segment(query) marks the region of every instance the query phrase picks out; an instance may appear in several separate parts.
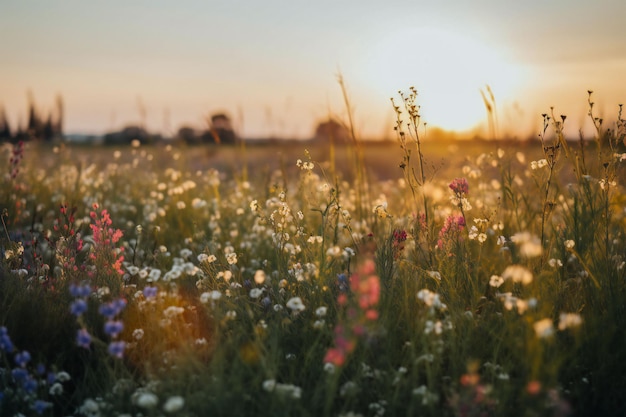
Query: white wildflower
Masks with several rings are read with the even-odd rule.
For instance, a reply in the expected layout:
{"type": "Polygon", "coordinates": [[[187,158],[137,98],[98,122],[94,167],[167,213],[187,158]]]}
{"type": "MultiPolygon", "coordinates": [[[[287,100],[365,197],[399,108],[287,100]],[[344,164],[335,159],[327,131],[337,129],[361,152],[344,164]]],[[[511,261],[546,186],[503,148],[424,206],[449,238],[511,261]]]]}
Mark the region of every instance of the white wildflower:
{"type": "Polygon", "coordinates": [[[180,410],[184,407],[185,401],[183,397],[181,396],[173,396],[169,398],[168,399],[163,406],[163,410],[167,413],[174,413],[180,410]]]}
{"type": "Polygon", "coordinates": [[[504,282],[504,279],[500,276],[496,275],[492,275],[490,278],[489,285],[496,288],[500,287],[504,282]]]}
{"type": "Polygon", "coordinates": [[[306,309],[300,297],[294,297],[289,300],[288,301],[286,305],[287,307],[288,308],[294,312],[300,312],[306,309]]]}
{"type": "Polygon", "coordinates": [[[318,307],[315,311],[316,316],[319,317],[324,317],[327,313],[327,307],[325,306],[320,306],[322,307],[318,307]]]}
{"type": "Polygon", "coordinates": [[[539,256],[542,254],[542,248],[540,240],[537,236],[532,235],[528,232],[522,232],[516,234],[511,237],[511,241],[515,243],[518,247],[521,255],[526,258],[531,258],[539,256]]]}
{"type": "Polygon", "coordinates": [[[553,323],[551,319],[547,318],[534,322],[533,327],[538,338],[547,338],[553,335],[554,331],[553,323]]]}
{"type": "Polygon", "coordinates": [[[138,328],[133,331],[132,335],[135,340],[140,340],[143,338],[144,334],[144,330],[140,328],[138,328]]]}
{"type": "Polygon", "coordinates": [[[563,266],[562,261],[559,259],[551,258],[548,262],[549,265],[554,268],[563,266]]]}
{"type": "Polygon", "coordinates": [[[158,403],[158,397],[154,394],[150,392],[141,392],[136,396],[135,401],[136,405],[142,408],[148,409],[156,407],[158,403]]]}
{"type": "Polygon", "coordinates": [[[250,290],[249,296],[254,299],[255,299],[259,298],[262,294],[264,289],[254,288],[250,290]]]}
{"type": "Polygon", "coordinates": [[[521,283],[524,285],[530,284],[532,282],[533,278],[532,272],[523,266],[519,265],[509,265],[505,270],[501,276],[506,280],[511,280],[516,283],[521,283]]]}
{"type": "Polygon", "coordinates": [[[55,395],[59,395],[63,394],[64,390],[62,385],[58,382],[55,382],[49,389],[49,394],[54,396],[55,395]]]}
{"type": "Polygon", "coordinates": [[[226,259],[229,265],[232,265],[237,264],[237,254],[235,253],[230,253],[226,254],[226,259]]]}
{"type": "Polygon", "coordinates": [[[264,271],[259,269],[255,272],[254,279],[255,283],[260,285],[264,283],[266,279],[266,275],[264,271]]]}
{"type": "Polygon", "coordinates": [[[561,313],[559,319],[559,324],[558,326],[559,330],[564,330],[572,327],[576,327],[582,324],[582,318],[579,314],[573,313],[561,313]]]}

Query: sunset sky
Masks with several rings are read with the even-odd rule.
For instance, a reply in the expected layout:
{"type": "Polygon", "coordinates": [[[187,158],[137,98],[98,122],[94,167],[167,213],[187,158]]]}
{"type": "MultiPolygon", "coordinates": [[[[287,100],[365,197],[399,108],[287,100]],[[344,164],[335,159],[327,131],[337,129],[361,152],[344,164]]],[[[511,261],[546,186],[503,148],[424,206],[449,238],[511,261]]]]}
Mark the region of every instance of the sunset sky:
{"type": "Polygon", "coordinates": [[[507,1],[499,0],[453,1],[332,1],[328,0],[134,1],[29,1],[3,0],[0,6],[0,99],[13,125],[26,121],[27,91],[31,91],[42,110],[52,109],[56,94],[61,94],[66,105],[65,133],[101,133],[141,122],[140,107],[145,107],[147,128],[160,132],[177,130],[183,123],[203,128],[205,116],[220,110],[230,114],[243,137],[310,137],[317,121],[331,114],[346,116],[336,74],[342,73],[354,108],[357,129],[363,137],[391,137],[394,118],[389,98],[413,85],[418,89],[423,118],[429,125],[460,131],[486,125],[486,113],[479,90],[490,84],[496,98],[500,132],[525,137],[540,131],[541,115],[554,105],[558,114],[566,114],[572,133],[583,127],[588,89],[593,90],[599,113],[608,119],[616,115],[618,103],[626,102],[626,2],[622,0],[575,1],[507,1]]]}

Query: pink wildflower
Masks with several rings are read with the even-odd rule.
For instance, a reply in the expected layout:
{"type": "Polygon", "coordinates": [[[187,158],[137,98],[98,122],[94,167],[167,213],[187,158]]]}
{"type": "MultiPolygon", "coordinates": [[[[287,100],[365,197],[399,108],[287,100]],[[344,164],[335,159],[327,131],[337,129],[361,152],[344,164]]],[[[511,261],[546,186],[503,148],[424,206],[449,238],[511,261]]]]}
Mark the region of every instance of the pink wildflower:
{"type": "Polygon", "coordinates": [[[99,216],[97,211],[99,207],[96,203],[93,206],[94,210],[89,214],[93,222],[90,226],[93,236],[94,244],[96,248],[96,252],[91,254],[90,257],[93,261],[102,256],[106,259],[106,263],[110,265],[112,269],[120,275],[124,273],[122,266],[124,257],[117,252],[123,252],[123,248],[116,248],[116,245],[123,235],[123,231],[111,227],[112,221],[108,212],[106,209],[100,211],[99,216]]]}
{"type": "Polygon", "coordinates": [[[467,195],[469,191],[469,186],[467,180],[464,178],[456,178],[449,184],[449,188],[458,196],[467,195]]]}
{"type": "Polygon", "coordinates": [[[336,326],[334,332],[334,347],[329,348],[324,359],[324,363],[331,363],[337,366],[341,366],[345,363],[347,356],[355,350],[358,339],[366,335],[371,324],[378,319],[378,312],[376,308],[380,300],[380,283],[379,278],[376,274],[376,267],[374,261],[368,259],[349,279],[350,291],[355,297],[350,297],[345,293],[339,294],[337,302],[343,309],[345,315],[336,326]]]}
{"type": "Polygon", "coordinates": [[[378,276],[374,275],[370,275],[370,276],[360,282],[359,289],[360,296],[359,297],[359,307],[364,310],[377,305],[380,297],[380,284],[378,276]]]}
{"type": "Polygon", "coordinates": [[[346,357],[345,353],[343,350],[336,348],[329,348],[324,358],[324,363],[331,363],[336,366],[341,366],[345,363],[346,357]]]}

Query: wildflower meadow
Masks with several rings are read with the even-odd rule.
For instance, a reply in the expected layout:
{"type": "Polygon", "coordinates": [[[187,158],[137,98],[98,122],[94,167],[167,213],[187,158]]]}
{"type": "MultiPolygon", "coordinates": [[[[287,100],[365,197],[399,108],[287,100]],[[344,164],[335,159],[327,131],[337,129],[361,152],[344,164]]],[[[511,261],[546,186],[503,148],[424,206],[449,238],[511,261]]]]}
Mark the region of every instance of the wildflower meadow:
{"type": "Polygon", "coordinates": [[[610,124],[594,116],[590,93],[590,113],[596,135],[569,142],[563,135],[566,116],[545,113],[537,138],[521,143],[452,144],[437,158],[420,119],[417,91],[412,89],[391,102],[396,113],[395,142],[374,149],[354,136],[351,145],[316,144],[314,148],[298,147],[296,157],[274,157],[274,166],[252,160],[257,149],[240,144],[228,149],[213,146],[214,159],[205,148],[168,145],[87,148],[68,144],[4,143],[0,160],[0,416],[593,416],[626,415],[626,326],[626,197],[624,193],[626,123],[621,114],[610,124]],[[229,166],[215,163],[225,151],[236,157],[229,166]],[[384,174],[371,168],[383,159],[387,165],[384,174]]]}

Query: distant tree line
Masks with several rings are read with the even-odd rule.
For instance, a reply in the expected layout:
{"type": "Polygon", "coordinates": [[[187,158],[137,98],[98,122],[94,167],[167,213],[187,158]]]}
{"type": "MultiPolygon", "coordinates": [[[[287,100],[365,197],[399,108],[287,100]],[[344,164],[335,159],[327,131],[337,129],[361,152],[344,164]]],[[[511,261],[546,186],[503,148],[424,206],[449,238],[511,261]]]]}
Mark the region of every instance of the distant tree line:
{"type": "MultiPolygon", "coordinates": [[[[228,145],[235,144],[238,139],[229,116],[223,113],[217,113],[207,118],[207,128],[203,130],[196,129],[188,126],[183,126],[178,130],[173,139],[176,141],[183,142],[189,145],[212,144],[221,144],[228,145]]],[[[150,134],[144,127],[136,125],[130,125],[119,131],[106,134],[103,139],[104,145],[113,145],[128,144],[135,140],[139,141],[142,144],[149,144],[158,142],[164,139],[161,135],[150,134]]]]}
{"type": "Polygon", "coordinates": [[[201,144],[218,144],[231,145],[237,143],[238,137],[233,127],[231,120],[228,115],[221,113],[217,113],[207,118],[208,127],[204,130],[198,130],[188,126],[184,126],[179,129],[176,135],[175,139],[190,145],[201,144]]]}
{"type": "MultiPolygon", "coordinates": [[[[28,117],[25,125],[20,118],[15,129],[11,126],[4,108],[0,104],[0,142],[16,143],[20,141],[33,141],[50,142],[64,139],[63,123],[64,117],[64,103],[61,95],[56,96],[55,105],[49,113],[45,114],[39,110],[35,103],[32,93],[28,92],[28,117]]],[[[235,130],[229,116],[224,113],[215,113],[206,118],[207,126],[203,129],[197,129],[187,125],[180,127],[172,139],[190,145],[214,144],[231,145],[238,143],[240,139],[235,130]]],[[[162,135],[148,132],[143,123],[129,125],[117,131],[107,133],[101,137],[103,145],[122,145],[129,144],[136,140],[143,144],[153,144],[164,140],[162,135]]],[[[327,142],[331,141],[337,144],[347,144],[351,142],[351,136],[346,126],[335,119],[331,118],[318,122],[312,140],[319,142],[327,142]]]]}
{"type": "Polygon", "coordinates": [[[62,139],[63,135],[64,101],[60,95],[56,97],[54,109],[46,115],[39,111],[35,103],[32,93],[28,92],[28,117],[25,125],[20,121],[14,131],[10,125],[4,107],[0,107],[0,142],[7,142],[16,143],[20,141],[35,141],[49,142],[62,139]]]}

